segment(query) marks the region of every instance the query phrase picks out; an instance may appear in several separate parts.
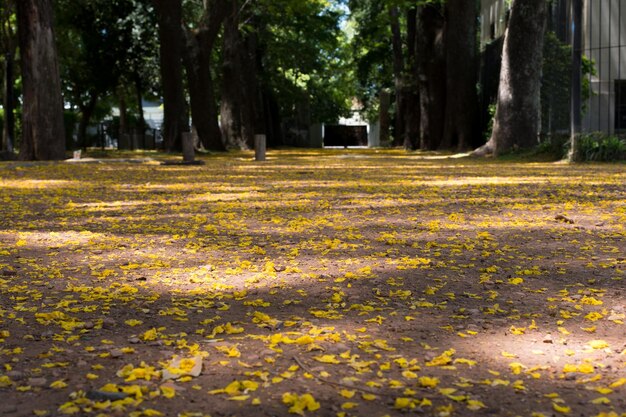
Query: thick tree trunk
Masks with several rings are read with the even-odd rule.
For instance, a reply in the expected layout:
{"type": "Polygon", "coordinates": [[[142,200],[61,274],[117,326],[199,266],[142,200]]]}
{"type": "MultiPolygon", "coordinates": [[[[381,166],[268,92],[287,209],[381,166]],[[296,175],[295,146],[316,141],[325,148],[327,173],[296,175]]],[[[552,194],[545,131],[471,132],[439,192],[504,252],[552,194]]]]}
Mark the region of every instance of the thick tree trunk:
{"type": "Polygon", "coordinates": [[[247,35],[247,38],[242,39],[241,48],[239,79],[241,84],[240,92],[241,96],[240,110],[241,118],[241,135],[244,142],[249,147],[253,147],[255,138],[258,116],[260,105],[260,101],[258,97],[258,70],[256,66],[256,43],[254,35],[247,35]],[[243,72],[244,68],[249,70],[243,72]]]}
{"type": "Polygon", "coordinates": [[[417,39],[420,106],[420,148],[428,150],[437,149],[443,137],[446,91],[445,43],[444,34],[444,18],[440,5],[422,5],[418,15],[417,39]]]}
{"type": "Polygon", "coordinates": [[[406,14],[407,38],[407,70],[404,87],[406,91],[404,94],[405,98],[405,112],[404,119],[405,125],[404,144],[404,148],[408,150],[413,150],[419,148],[420,126],[420,104],[419,87],[417,65],[417,7],[411,7],[406,14]]]}
{"type": "Polygon", "coordinates": [[[251,132],[245,134],[246,137],[257,134],[266,134],[267,144],[274,144],[274,139],[269,135],[266,123],[266,102],[262,83],[263,75],[263,58],[264,52],[263,47],[260,43],[258,33],[260,29],[257,21],[255,29],[244,38],[244,42],[246,52],[242,55],[242,67],[248,69],[243,74],[243,87],[244,99],[243,104],[246,108],[244,112],[245,117],[244,128],[251,132]]]}
{"type": "Polygon", "coordinates": [[[242,108],[243,102],[242,97],[241,68],[241,61],[240,56],[242,47],[238,25],[238,0],[231,0],[231,11],[230,15],[224,22],[223,45],[222,77],[221,84],[220,116],[222,136],[227,147],[239,149],[247,149],[248,145],[242,134],[242,108]]]}
{"type": "Polygon", "coordinates": [[[540,126],[540,83],[543,53],[543,43],[547,11],[545,0],[514,0],[510,13],[509,25],[505,34],[497,104],[492,135],[488,142],[472,153],[477,156],[481,156],[492,153],[498,155],[516,148],[529,148],[537,145],[540,126]]]}
{"type": "Polygon", "coordinates": [[[20,160],[59,160],[65,158],[65,137],[63,117],[63,104],[53,25],[53,9],[51,0],[19,0],[17,4],[18,30],[21,59],[23,90],[22,137],[20,149],[20,160]]]}
{"type": "Polygon", "coordinates": [[[5,54],[4,83],[3,105],[4,113],[4,120],[2,138],[2,151],[13,153],[15,141],[15,125],[14,110],[15,106],[14,87],[15,76],[14,75],[14,52],[9,52],[5,54]]]}
{"type": "Polygon", "coordinates": [[[206,149],[218,151],[226,150],[218,122],[218,112],[211,70],[211,59],[214,46],[224,20],[227,16],[231,0],[204,0],[205,14],[199,28],[192,30],[183,27],[185,43],[183,58],[187,75],[193,124],[198,134],[201,143],[206,149]]]}
{"type": "Polygon", "coordinates": [[[266,87],[262,92],[263,111],[265,132],[267,142],[267,146],[279,146],[284,144],[284,139],[281,124],[280,108],[277,100],[272,90],[266,87]]]}
{"type": "Polygon", "coordinates": [[[475,2],[464,0],[448,0],[446,4],[447,15],[446,24],[446,108],[443,140],[439,148],[448,149],[467,149],[472,145],[476,115],[477,101],[476,83],[477,79],[476,15],[477,11],[475,2]]]}
{"type": "Polygon", "coordinates": [[[153,0],[158,13],[159,25],[161,80],[162,78],[164,108],[163,137],[165,151],[182,151],[182,132],[189,132],[188,111],[184,95],[182,57],[183,50],[182,17],[182,0],[153,0]]]}
{"type": "Polygon", "coordinates": [[[389,6],[389,13],[392,38],[393,64],[394,76],[395,98],[395,121],[393,146],[403,146],[405,142],[405,131],[406,105],[406,100],[405,96],[407,92],[406,85],[405,63],[403,47],[403,41],[401,32],[398,6],[389,6]]]}
{"type": "Polygon", "coordinates": [[[192,120],[202,145],[207,150],[222,151],[227,150],[223,142],[218,120],[218,114],[213,82],[210,67],[210,58],[211,52],[206,45],[208,36],[206,28],[201,28],[194,32],[185,30],[186,44],[184,59],[187,72],[191,109],[192,120]]]}

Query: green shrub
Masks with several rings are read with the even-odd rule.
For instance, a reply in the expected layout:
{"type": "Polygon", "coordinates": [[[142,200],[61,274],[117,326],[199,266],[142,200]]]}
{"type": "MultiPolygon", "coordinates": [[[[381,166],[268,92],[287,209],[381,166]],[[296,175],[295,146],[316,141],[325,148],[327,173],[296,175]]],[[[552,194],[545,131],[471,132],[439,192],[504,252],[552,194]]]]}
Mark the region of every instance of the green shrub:
{"type": "Polygon", "coordinates": [[[555,160],[559,160],[564,158],[567,154],[566,143],[569,144],[569,136],[561,134],[554,134],[543,138],[539,144],[535,148],[533,153],[536,155],[543,155],[555,160]]]}
{"type": "MultiPolygon", "coordinates": [[[[608,136],[601,132],[586,134],[579,136],[578,153],[576,160],[580,161],[599,162],[605,162],[622,160],[626,159],[626,140],[620,138],[616,136],[608,136]]],[[[569,141],[567,145],[569,146],[569,141]]]]}

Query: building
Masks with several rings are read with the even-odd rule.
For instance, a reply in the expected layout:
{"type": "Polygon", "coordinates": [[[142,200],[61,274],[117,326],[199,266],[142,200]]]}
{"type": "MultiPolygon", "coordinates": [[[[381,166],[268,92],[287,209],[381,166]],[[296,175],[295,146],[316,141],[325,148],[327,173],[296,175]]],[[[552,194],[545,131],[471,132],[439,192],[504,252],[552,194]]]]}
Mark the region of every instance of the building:
{"type": "MultiPolygon", "coordinates": [[[[583,130],[587,132],[600,131],[610,134],[619,133],[626,133],[626,0],[555,0],[550,3],[549,26],[562,41],[569,43],[571,39],[571,1],[583,1],[583,55],[593,63],[593,72],[586,75],[586,83],[590,93],[584,105],[583,130]]],[[[485,50],[490,43],[503,36],[506,28],[510,0],[481,0],[480,24],[481,28],[481,49],[485,50]]]]}

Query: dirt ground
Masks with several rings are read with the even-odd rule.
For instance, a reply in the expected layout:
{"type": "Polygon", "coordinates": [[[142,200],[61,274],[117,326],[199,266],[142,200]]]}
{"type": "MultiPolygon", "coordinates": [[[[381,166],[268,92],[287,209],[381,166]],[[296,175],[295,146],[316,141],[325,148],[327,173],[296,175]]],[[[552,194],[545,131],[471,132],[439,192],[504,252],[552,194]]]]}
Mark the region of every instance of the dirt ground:
{"type": "Polygon", "coordinates": [[[132,154],[129,159],[105,159],[55,163],[0,163],[0,416],[53,416],[309,416],[626,416],[626,165],[573,165],[445,158],[437,155],[371,150],[296,151],[270,151],[268,162],[254,162],[249,152],[204,157],[202,166],[160,165],[163,154],[132,154]]]}

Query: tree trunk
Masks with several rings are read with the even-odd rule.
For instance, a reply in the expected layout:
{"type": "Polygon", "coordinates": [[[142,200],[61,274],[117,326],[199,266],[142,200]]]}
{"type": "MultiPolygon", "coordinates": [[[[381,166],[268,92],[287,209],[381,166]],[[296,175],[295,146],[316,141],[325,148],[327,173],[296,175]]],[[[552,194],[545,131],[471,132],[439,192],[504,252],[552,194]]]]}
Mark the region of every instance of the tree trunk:
{"type": "Polygon", "coordinates": [[[380,142],[382,146],[386,146],[389,140],[390,116],[389,118],[390,96],[389,92],[385,88],[379,92],[379,132],[380,142]]]}
{"type": "Polygon", "coordinates": [[[231,14],[224,22],[222,74],[221,85],[220,116],[222,136],[227,147],[239,149],[247,149],[248,145],[242,135],[242,88],[240,77],[241,65],[240,55],[242,46],[238,26],[238,0],[231,0],[231,14]]]}
{"type": "Polygon", "coordinates": [[[498,97],[492,135],[487,143],[472,153],[477,156],[483,156],[491,153],[498,155],[516,148],[530,148],[537,145],[540,126],[540,83],[543,53],[543,43],[547,11],[545,0],[514,0],[510,12],[509,25],[505,33],[498,97]]]}
{"type": "Polygon", "coordinates": [[[405,77],[405,91],[404,95],[405,99],[405,111],[404,120],[405,124],[404,131],[404,148],[408,150],[413,150],[419,148],[420,124],[420,102],[417,63],[417,7],[411,7],[406,14],[407,36],[407,69],[405,77]]]}
{"type": "Polygon", "coordinates": [[[265,99],[263,81],[263,65],[264,47],[259,41],[259,34],[262,30],[260,23],[257,21],[253,21],[254,29],[244,37],[245,52],[242,56],[242,66],[247,69],[243,74],[243,87],[244,99],[243,104],[246,108],[244,112],[244,128],[251,132],[246,134],[246,137],[257,134],[266,134],[267,144],[274,144],[274,139],[269,133],[268,127],[266,125],[266,106],[267,100],[265,99]]]}
{"type": "Polygon", "coordinates": [[[219,151],[226,150],[223,142],[218,120],[218,114],[210,65],[210,59],[211,51],[206,50],[207,28],[200,28],[197,32],[185,31],[186,45],[184,59],[188,80],[191,109],[192,120],[202,145],[205,149],[219,151]]]}
{"type": "Polygon", "coordinates": [[[14,87],[15,76],[14,75],[14,52],[8,52],[5,54],[4,89],[3,102],[4,116],[4,120],[2,138],[2,151],[13,153],[15,141],[15,125],[14,110],[15,106],[14,87]]]}
{"type": "Polygon", "coordinates": [[[241,86],[240,90],[241,96],[241,103],[240,107],[241,119],[241,133],[243,141],[251,148],[254,144],[255,136],[259,110],[260,106],[260,101],[258,97],[258,70],[256,66],[256,40],[254,34],[250,34],[242,40],[240,61],[240,80],[241,86]],[[244,67],[248,70],[243,71],[244,67]]]}
{"type": "Polygon", "coordinates": [[[183,80],[182,54],[184,46],[182,28],[182,0],[153,0],[158,15],[160,47],[160,59],[161,77],[163,89],[164,119],[162,130],[165,150],[169,152],[182,150],[182,132],[189,132],[188,111],[184,95],[183,80]]]}
{"type": "Polygon", "coordinates": [[[138,128],[142,132],[146,129],[146,124],[144,115],[143,102],[143,87],[141,78],[139,73],[135,73],[134,79],[135,83],[135,91],[138,108],[138,128]]]}
{"type": "Polygon", "coordinates": [[[269,88],[265,87],[262,91],[263,113],[267,146],[279,146],[284,144],[284,140],[281,122],[280,108],[273,91],[269,88]]]}
{"type": "Polygon", "coordinates": [[[65,158],[65,136],[63,116],[63,104],[53,25],[53,9],[51,0],[19,0],[17,4],[18,30],[21,59],[23,90],[22,138],[20,150],[20,160],[59,160],[65,158]]]}
{"type": "Polygon", "coordinates": [[[186,68],[191,106],[192,119],[201,143],[206,149],[218,151],[227,150],[223,142],[218,120],[218,112],[211,70],[211,58],[214,46],[224,20],[230,9],[230,0],[204,0],[205,14],[199,28],[192,31],[187,28],[183,29],[185,44],[183,59],[186,68]]]}
{"type": "Polygon", "coordinates": [[[417,39],[420,106],[420,148],[428,150],[437,149],[443,137],[446,91],[445,41],[444,36],[444,19],[440,5],[423,5],[420,10],[418,16],[417,39]]]}
{"type": "Polygon", "coordinates": [[[406,101],[405,96],[406,92],[405,81],[405,62],[403,48],[403,42],[400,25],[398,6],[389,6],[390,23],[392,35],[393,66],[394,74],[395,100],[395,121],[393,146],[402,146],[405,142],[405,124],[406,110],[405,105],[406,101]]]}
{"type": "Polygon", "coordinates": [[[447,15],[446,24],[446,105],[444,131],[443,139],[440,148],[447,149],[467,149],[473,144],[472,138],[475,132],[475,125],[477,102],[476,84],[477,80],[476,15],[477,10],[475,2],[464,0],[448,0],[446,4],[447,15]]]}
{"type": "Polygon", "coordinates": [[[88,145],[86,135],[86,131],[96,106],[98,97],[97,93],[91,90],[88,104],[80,106],[81,117],[79,123],[77,136],[78,144],[81,148],[86,148],[88,145]]]}
{"type": "Polygon", "coordinates": [[[119,119],[119,130],[118,135],[120,135],[128,133],[127,109],[125,93],[124,89],[120,87],[118,90],[119,114],[120,114],[119,119]]]}
{"type": "MultiPolygon", "coordinates": [[[[135,92],[138,108],[138,124],[133,135],[138,138],[136,143],[139,149],[145,149],[145,138],[146,124],[144,115],[143,100],[143,87],[140,75],[139,73],[135,73],[134,76],[135,92]]],[[[135,139],[133,139],[133,143],[135,143],[135,139]]]]}

